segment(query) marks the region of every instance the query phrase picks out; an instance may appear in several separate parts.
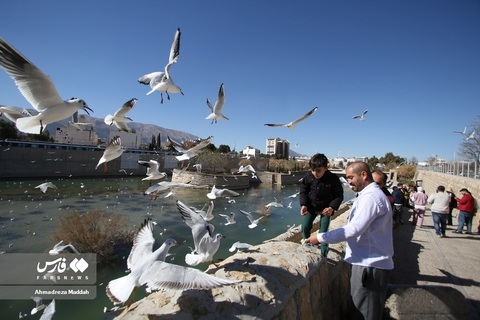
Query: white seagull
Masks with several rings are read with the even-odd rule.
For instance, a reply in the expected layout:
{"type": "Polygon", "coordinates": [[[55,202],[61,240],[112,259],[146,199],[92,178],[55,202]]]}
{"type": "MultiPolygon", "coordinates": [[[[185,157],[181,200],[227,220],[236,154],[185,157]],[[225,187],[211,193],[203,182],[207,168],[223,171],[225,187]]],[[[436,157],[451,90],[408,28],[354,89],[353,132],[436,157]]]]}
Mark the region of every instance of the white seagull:
{"type": "Polygon", "coordinates": [[[88,113],[92,111],[83,100],[74,98],[67,101],[62,100],[59,95],[52,80],[25,57],[2,38],[0,36],[0,65],[9,75],[13,79],[19,90],[25,98],[39,113],[38,115],[27,117],[17,119],[16,124],[17,128],[24,133],[41,134],[43,130],[48,124],[68,118],[75,112],[81,109],[88,113]]]}
{"type": "Polygon", "coordinates": [[[16,120],[20,118],[33,116],[32,115],[28,110],[27,110],[23,108],[12,106],[10,106],[0,105],[0,116],[4,115],[5,117],[11,121],[16,123],[16,120]]]}
{"type": "Polygon", "coordinates": [[[475,130],[473,130],[468,137],[465,138],[466,142],[467,141],[471,139],[474,139],[475,135],[475,130]]]}
{"type": "Polygon", "coordinates": [[[135,104],[136,104],[137,100],[136,98],[133,98],[123,104],[122,107],[117,110],[114,114],[115,115],[108,114],[105,118],[104,120],[105,124],[110,125],[114,125],[121,131],[129,132],[129,128],[126,124],[127,121],[133,121],[131,118],[126,116],[127,113],[131,111],[135,104]]]}
{"type": "Polygon", "coordinates": [[[178,200],[176,202],[177,208],[182,217],[183,220],[191,229],[194,246],[193,252],[199,252],[199,244],[202,238],[206,235],[211,236],[215,228],[212,224],[206,222],[203,217],[199,214],[193,209],[182,202],[178,200]]]}
{"type": "Polygon", "coordinates": [[[33,315],[37,313],[37,312],[42,310],[46,308],[46,306],[47,305],[43,304],[43,301],[41,297],[32,296],[31,299],[35,302],[36,306],[31,310],[31,315],[33,315]]]}
{"type": "Polygon", "coordinates": [[[298,123],[306,119],[311,116],[311,115],[317,111],[318,107],[315,107],[303,116],[295,120],[285,124],[265,124],[265,126],[278,127],[287,127],[292,130],[293,130],[298,123]]]}
{"type": "Polygon", "coordinates": [[[60,242],[55,245],[54,245],[53,249],[49,250],[49,255],[57,255],[62,252],[64,251],[77,254],[80,254],[76,248],[70,243],[65,245],[63,244],[63,240],[60,241],[60,242]]]}
{"type": "Polygon", "coordinates": [[[232,196],[235,197],[240,195],[239,193],[232,190],[226,188],[222,189],[218,189],[214,184],[210,192],[208,194],[207,192],[207,197],[212,200],[222,197],[228,197],[232,196]]]}
{"type": "Polygon", "coordinates": [[[208,146],[211,142],[213,138],[213,136],[211,136],[206,139],[201,141],[197,144],[184,152],[183,153],[182,155],[176,157],[178,161],[187,160],[196,156],[200,153],[202,149],[208,146]]]}
{"type": "Polygon", "coordinates": [[[208,99],[208,97],[206,102],[211,112],[205,119],[207,119],[212,120],[212,124],[217,122],[217,120],[229,120],[227,117],[222,114],[222,112],[225,102],[225,95],[223,82],[220,87],[215,105],[213,107],[212,105],[208,99]]]}
{"type": "Polygon", "coordinates": [[[248,164],[249,165],[241,165],[238,170],[238,173],[247,173],[251,172],[254,173],[256,172],[252,165],[248,164]]]}
{"type": "Polygon", "coordinates": [[[38,319],[41,320],[51,320],[56,310],[55,307],[55,300],[52,300],[44,309],[42,316],[38,319]]]}
{"type": "Polygon", "coordinates": [[[221,216],[225,218],[226,220],[225,226],[228,225],[235,224],[236,222],[235,218],[235,214],[236,213],[232,212],[231,213],[227,215],[228,214],[219,214],[219,216],[221,216]]]}
{"type": "MultiPolygon", "coordinates": [[[[127,260],[127,267],[132,271],[127,275],[109,282],[106,289],[107,295],[114,304],[126,302],[131,294],[137,290],[141,286],[145,284],[152,290],[158,290],[162,288],[185,289],[206,289],[241,282],[218,278],[195,269],[172,264],[164,261],[170,248],[179,244],[173,239],[168,239],[163,243],[161,247],[153,251],[153,247],[155,240],[153,236],[153,224],[151,220],[145,220],[134,240],[134,244],[127,260]]],[[[127,311],[133,300],[133,296],[131,301],[127,306],[127,311]]]]}
{"type": "Polygon", "coordinates": [[[143,178],[142,181],[147,180],[158,180],[166,177],[167,174],[164,172],[159,172],[159,168],[160,164],[155,160],[152,159],[148,161],[140,160],[138,160],[138,164],[147,167],[147,171],[146,173],[147,177],[143,178]]]}
{"type": "Polygon", "coordinates": [[[242,243],[238,241],[234,243],[233,243],[231,247],[229,249],[230,252],[234,252],[236,250],[247,250],[253,245],[251,245],[247,243],[242,243]]]}
{"type": "Polygon", "coordinates": [[[284,205],[282,203],[278,202],[276,198],[274,196],[274,201],[271,202],[265,205],[265,208],[270,209],[270,207],[284,207],[284,205]]]}
{"type": "Polygon", "coordinates": [[[164,72],[153,72],[145,75],[139,78],[138,82],[145,85],[150,85],[151,89],[147,94],[148,96],[156,90],[160,91],[161,97],[161,103],[163,103],[163,92],[165,92],[169,101],[170,99],[169,93],[180,93],[183,95],[182,89],[174,83],[170,73],[170,69],[173,64],[176,64],[179,58],[180,50],[180,39],[181,33],[179,28],[177,28],[171,48],[168,63],[165,67],[164,72]]]}
{"type": "Polygon", "coordinates": [[[51,182],[46,182],[36,186],[35,188],[39,188],[43,193],[47,193],[45,192],[47,191],[49,187],[50,188],[59,189],[51,182]]]}
{"type": "Polygon", "coordinates": [[[249,219],[250,223],[251,224],[247,226],[251,229],[257,227],[258,223],[264,216],[260,216],[258,219],[254,219],[251,213],[243,210],[240,210],[241,213],[245,215],[249,219]]]}
{"type": "Polygon", "coordinates": [[[204,210],[205,208],[205,204],[203,208],[199,210],[193,207],[190,207],[193,209],[204,218],[205,221],[209,221],[213,220],[214,216],[213,213],[214,205],[214,201],[210,201],[210,203],[209,203],[206,211],[204,210]]]}
{"type": "Polygon", "coordinates": [[[356,115],[351,118],[356,119],[357,119],[361,121],[365,120],[365,116],[368,111],[368,109],[367,109],[360,115],[356,115]]]}
{"type": "Polygon", "coordinates": [[[112,138],[95,168],[96,169],[103,163],[104,163],[104,167],[105,173],[107,170],[107,162],[108,162],[117,158],[121,156],[125,149],[121,144],[121,140],[119,136],[116,136],[112,138]]]}
{"type": "Polygon", "coordinates": [[[463,132],[458,131],[454,131],[454,133],[458,133],[465,136],[466,135],[466,131],[467,127],[465,125],[463,132]]]}

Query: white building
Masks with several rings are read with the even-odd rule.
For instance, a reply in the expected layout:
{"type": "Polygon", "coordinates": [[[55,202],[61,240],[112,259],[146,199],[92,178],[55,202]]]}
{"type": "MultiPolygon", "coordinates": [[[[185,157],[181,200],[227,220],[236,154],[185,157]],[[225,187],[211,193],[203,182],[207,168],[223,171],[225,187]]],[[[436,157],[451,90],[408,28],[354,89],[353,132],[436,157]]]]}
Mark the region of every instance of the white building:
{"type": "Polygon", "coordinates": [[[252,157],[257,158],[255,157],[259,157],[260,153],[260,150],[257,149],[250,146],[246,146],[242,151],[243,156],[248,157],[246,158],[252,157]]]}

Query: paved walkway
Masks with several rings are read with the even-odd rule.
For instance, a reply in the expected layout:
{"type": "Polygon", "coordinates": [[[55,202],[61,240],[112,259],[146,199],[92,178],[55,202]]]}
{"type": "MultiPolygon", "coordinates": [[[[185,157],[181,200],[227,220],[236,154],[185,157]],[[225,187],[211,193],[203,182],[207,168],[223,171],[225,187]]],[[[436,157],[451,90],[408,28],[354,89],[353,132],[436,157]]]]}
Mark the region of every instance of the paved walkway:
{"type": "MultiPolygon", "coordinates": [[[[391,283],[386,307],[389,308],[389,302],[394,299],[395,310],[390,310],[390,315],[396,319],[480,319],[480,236],[477,232],[477,226],[473,227],[474,234],[470,235],[453,233],[457,226],[457,219],[453,218],[453,226],[447,226],[446,238],[438,238],[435,234],[431,212],[427,209],[423,228],[414,227],[411,222],[411,213],[404,209],[404,224],[394,229],[395,256],[394,255],[395,269],[391,278],[391,283]]],[[[455,210],[454,215],[459,212],[455,210]]]]}

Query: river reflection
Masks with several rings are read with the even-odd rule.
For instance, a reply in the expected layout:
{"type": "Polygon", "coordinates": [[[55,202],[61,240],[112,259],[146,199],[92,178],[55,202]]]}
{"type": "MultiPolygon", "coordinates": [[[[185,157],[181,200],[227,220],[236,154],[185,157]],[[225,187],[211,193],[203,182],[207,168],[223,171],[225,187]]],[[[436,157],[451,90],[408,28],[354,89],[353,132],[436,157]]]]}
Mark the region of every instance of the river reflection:
{"type": "MultiPolygon", "coordinates": [[[[181,189],[172,197],[165,198],[161,196],[155,201],[142,194],[149,186],[149,182],[137,177],[126,176],[115,178],[85,178],[49,180],[56,185],[57,189],[49,188],[45,194],[35,187],[46,180],[28,180],[0,181],[0,251],[8,253],[39,253],[46,252],[54,246],[51,236],[56,230],[59,217],[63,214],[73,211],[84,213],[90,210],[120,213],[127,216],[131,227],[136,230],[146,217],[151,217],[157,224],[154,230],[156,241],[155,248],[161,245],[164,240],[170,237],[187,244],[173,249],[167,261],[185,266],[184,257],[191,250],[187,247],[193,245],[190,228],[184,223],[176,208],[175,201],[179,200],[190,206],[201,208],[210,202],[206,195],[211,190],[205,189],[181,189]]],[[[299,190],[297,185],[283,186],[269,186],[260,185],[236,191],[240,193],[239,197],[229,199],[221,198],[215,200],[214,219],[209,222],[215,225],[215,232],[226,235],[215,258],[225,258],[232,254],[228,250],[235,241],[247,242],[255,245],[272,238],[301,223],[298,197],[288,198],[299,190]],[[271,208],[255,229],[248,229],[249,220],[240,213],[239,209],[251,212],[256,218],[265,213],[265,205],[275,200],[284,204],[284,207],[271,208]],[[231,211],[236,214],[236,224],[225,226],[226,220],[218,214],[229,214],[231,211]]],[[[126,264],[113,267],[97,267],[97,299],[84,301],[62,300],[56,301],[56,312],[52,319],[101,319],[103,315],[103,306],[112,307],[105,293],[105,285],[111,280],[125,274],[126,264]]],[[[38,319],[41,315],[30,316],[30,311],[35,305],[34,301],[0,300],[2,319],[18,319],[19,312],[27,313],[30,319],[38,319]]],[[[354,196],[350,188],[345,188],[345,202],[354,196]]],[[[145,292],[141,288],[135,298],[140,299],[145,292]]],[[[208,264],[196,266],[204,271],[208,264]]]]}

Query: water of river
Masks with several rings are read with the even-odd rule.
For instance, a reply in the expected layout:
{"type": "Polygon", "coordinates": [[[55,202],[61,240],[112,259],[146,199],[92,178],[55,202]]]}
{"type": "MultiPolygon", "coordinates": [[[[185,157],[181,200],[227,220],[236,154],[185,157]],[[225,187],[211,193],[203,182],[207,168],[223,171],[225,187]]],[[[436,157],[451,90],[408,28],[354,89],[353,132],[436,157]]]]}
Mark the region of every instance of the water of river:
{"type": "MultiPolygon", "coordinates": [[[[157,223],[154,232],[157,248],[166,238],[173,238],[181,242],[185,240],[187,245],[180,246],[171,250],[172,256],[167,258],[168,262],[185,266],[184,255],[191,250],[187,247],[193,245],[190,228],[184,223],[176,208],[175,201],[179,200],[190,206],[201,208],[210,202],[206,195],[211,190],[203,189],[181,189],[172,197],[164,198],[160,197],[154,201],[142,194],[149,186],[149,182],[137,177],[126,176],[114,178],[83,178],[50,180],[58,189],[49,188],[45,194],[35,187],[46,180],[28,180],[0,181],[0,252],[5,253],[45,253],[54,245],[50,235],[55,233],[59,217],[66,213],[73,211],[84,213],[90,210],[97,210],[120,213],[128,217],[131,227],[135,229],[149,216],[157,223]]],[[[255,245],[272,238],[301,223],[298,197],[288,198],[298,192],[298,186],[266,186],[261,185],[238,191],[240,196],[230,199],[221,198],[215,200],[214,219],[210,222],[215,225],[215,232],[226,235],[215,258],[225,258],[232,254],[228,250],[234,242],[239,241],[255,245]],[[251,212],[254,216],[259,217],[259,213],[265,211],[265,205],[275,200],[283,203],[284,207],[270,208],[268,216],[260,220],[258,227],[254,229],[248,229],[249,220],[239,213],[239,209],[251,212]],[[236,214],[236,224],[225,226],[226,220],[218,214],[229,214],[231,211],[236,214]]],[[[105,293],[105,285],[111,280],[125,274],[126,264],[113,267],[97,267],[97,297],[93,300],[57,300],[54,319],[103,319],[103,307],[113,307],[105,293]]],[[[0,300],[1,319],[18,319],[20,312],[27,314],[29,319],[39,319],[41,313],[31,316],[30,311],[36,304],[31,300],[0,300]]],[[[349,188],[345,188],[345,202],[355,195],[349,188]]],[[[141,288],[136,295],[137,300],[146,294],[141,288]]],[[[207,269],[207,264],[202,264],[197,267],[203,270],[207,269]]]]}

